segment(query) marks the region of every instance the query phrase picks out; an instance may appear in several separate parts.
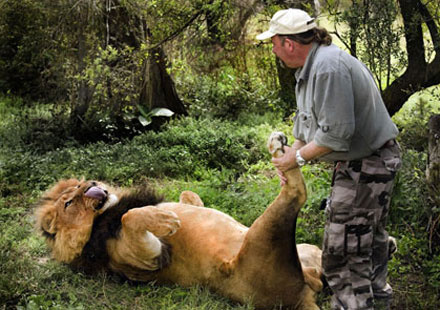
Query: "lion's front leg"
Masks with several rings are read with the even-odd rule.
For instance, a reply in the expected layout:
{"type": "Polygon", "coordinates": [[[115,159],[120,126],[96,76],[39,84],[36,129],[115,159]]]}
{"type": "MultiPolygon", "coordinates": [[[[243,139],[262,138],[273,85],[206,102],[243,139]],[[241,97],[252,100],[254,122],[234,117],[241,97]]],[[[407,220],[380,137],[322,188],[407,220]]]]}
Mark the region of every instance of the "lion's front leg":
{"type": "Polygon", "coordinates": [[[126,265],[143,270],[157,270],[163,267],[163,256],[169,255],[166,251],[166,247],[162,242],[160,238],[172,235],[180,228],[180,220],[174,212],[168,211],[152,206],[144,206],[146,207],[132,209],[122,216],[122,227],[118,239],[112,241],[108,243],[108,247],[112,247],[113,251],[108,252],[113,253],[112,258],[113,264],[126,265]]]}
{"type": "Polygon", "coordinates": [[[122,216],[123,231],[124,230],[131,234],[136,234],[145,230],[151,232],[157,237],[165,237],[174,234],[180,227],[180,221],[178,217],[174,212],[161,209],[154,206],[144,206],[146,207],[132,209],[122,216]]]}

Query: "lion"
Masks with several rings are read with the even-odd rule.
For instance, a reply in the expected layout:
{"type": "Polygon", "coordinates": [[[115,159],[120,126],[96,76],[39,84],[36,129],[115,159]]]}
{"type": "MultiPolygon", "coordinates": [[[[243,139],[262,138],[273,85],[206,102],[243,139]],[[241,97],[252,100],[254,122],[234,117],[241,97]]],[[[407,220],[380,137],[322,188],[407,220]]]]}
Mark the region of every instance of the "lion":
{"type": "MultiPolygon", "coordinates": [[[[322,288],[321,251],[318,247],[308,244],[295,244],[296,221],[299,210],[306,200],[306,188],[300,169],[296,168],[285,173],[287,181],[276,198],[259,218],[248,228],[225,213],[206,207],[198,195],[187,190],[181,193],[179,202],[166,202],[152,190],[145,187],[126,189],[112,187],[102,182],[71,179],[60,181],[45,193],[36,211],[37,226],[45,237],[54,259],[84,272],[112,272],[134,281],[155,281],[159,283],[175,283],[185,287],[196,285],[203,285],[220,294],[240,303],[252,303],[257,309],[271,309],[277,305],[287,309],[310,310],[319,309],[314,297],[322,288]]],[[[268,143],[269,150],[274,157],[281,156],[288,139],[279,132],[271,134],[268,143]]]]}

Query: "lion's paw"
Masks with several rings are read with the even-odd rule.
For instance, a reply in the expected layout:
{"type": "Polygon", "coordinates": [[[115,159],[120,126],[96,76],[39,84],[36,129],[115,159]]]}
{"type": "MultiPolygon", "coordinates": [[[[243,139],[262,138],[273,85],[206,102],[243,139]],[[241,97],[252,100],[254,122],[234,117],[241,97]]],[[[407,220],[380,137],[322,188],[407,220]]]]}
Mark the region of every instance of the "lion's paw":
{"type": "Polygon", "coordinates": [[[155,222],[150,224],[149,230],[158,237],[163,237],[170,236],[176,233],[180,227],[181,223],[176,213],[169,211],[165,210],[157,209],[155,213],[155,222]]]}
{"type": "Polygon", "coordinates": [[[281,155],[280,152],[284,154],[284,146],[287,145],[287,137],[281,132],[273,132],[270,136],[268,140],[267,145],[269,152],[275,157],[281,155]]]}
{"type": "Polygon", "coordinates": [[[389,260],[391,260],[393,256],[394,253],[397,252],[397,241],[394,237],[390,236],[388,238],[388,254],[389,260]]]}
{"type": "Polygon", "coordinates": [[[181,223],[176,213],[159,208],[155,206],[146,206],[139,208],[134,208],[126,212],[121,219],[123,226],[131,231],[140,232],[146,230],[152,233],[157,237],[164,237],[172,235],[180,228],[181,223]]]}

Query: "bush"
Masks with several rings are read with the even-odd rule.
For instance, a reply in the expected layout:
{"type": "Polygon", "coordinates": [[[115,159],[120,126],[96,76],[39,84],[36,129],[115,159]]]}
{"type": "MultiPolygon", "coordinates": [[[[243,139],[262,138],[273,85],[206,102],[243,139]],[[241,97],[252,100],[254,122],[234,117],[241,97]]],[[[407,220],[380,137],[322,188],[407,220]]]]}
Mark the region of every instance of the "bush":
{"type": "Polygon", "coordinates": [[[41,1],[22,0],[2,1],[0,12],[0,46],[2,46],[0,53],[0,93],[9,91],[16,95],[35,99],[43,99],[54,98],[55,93],[63,93],[62,74],[56,75],[54,68],[58,65],[54,62],[57,54],[64,49],[63,44],[53,44],[53,34],[47,25],[55,24],[49,11],[45,9],[45,4],[41,1]],[[57,87],[53,87],[55,80],[57,87]]]}
{"type": "Polygon", "coordinates": [[[176,83],[178,88],[183,95],[183,99],[189,106],[188,110],[191,115],[197,117],[205,117],[208,115],[214,118],[235,119],[242,113],[258,114],[262,111],[278,111],[282,105],[277,90],[271,90],[257,78],[242,72],[237,72],[229,66],[214,76],[190,74],[183,74],[178,78],[176,83]]]}
{"type": "Polygon", "coordinates": [[[143,177],[186,177],[202,179],[208,170],[234,169],[236,175],[245,171],[249,164],[255,163],[267,154],[257,147],[261,143],[257,141],[256,130],[252,127],[247,129],[239,128],[233,123],[210,120],[196,120],[192,118],[172,121],[167,128],[161,132],[148,132],[133,139],[111,145],[99,142],[85,146],[69,147],[62,148],[39,155],[30,150],[17,153],[13,150],[4,150],[4,156],[10,158],[1,164],[0,177],[0,189],[4,195],[19,191],[25,191],[29,188],[36,189],[43,189],[60,178],[83,176],[90,179],[98,179],[126,184],[143,177]]]}
{"type": "Polygon", "coordinates": [[[15,152],[30,151],[41,154],[67,145],[74,142],[69,134],[69,121],[68,114],[59,106],[48,104],[40,104],[36,103],[29,108],[20,98],[10,96],[6,97],[0,96],[0,147],[17,151],[15,152]]]}
{"type": "Polygon", "coordinates": [[[422,152],[428,148],[428,129],[427,124],[429,119],[432,114],[440,111],[439,108],[434,105],[438,103],[438,101],[426,100],[422,95],[416,98],[415,101],[406,104],[411,104],[410,108],[403,109],[396,114],[393,118],[400,130],[399,141],[409,149],[413,149],[419,152],[422,152]]]}

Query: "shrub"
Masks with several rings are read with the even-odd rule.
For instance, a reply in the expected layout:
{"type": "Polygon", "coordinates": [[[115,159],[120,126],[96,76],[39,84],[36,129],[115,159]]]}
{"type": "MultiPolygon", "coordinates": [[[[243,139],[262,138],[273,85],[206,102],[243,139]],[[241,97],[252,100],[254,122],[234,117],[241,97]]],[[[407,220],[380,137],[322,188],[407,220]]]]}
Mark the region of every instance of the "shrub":
{"type": "Polygon", "coordinates": [[[410,108],[403,109],[396,114],[393,118],[400,130],[399,141],[409,149],[413,149],[422,152],[427,149],[428,143],[428,131],[427,124],[429,119],[432,114],[440,111],[438,107],[435,107],[434,103],[439,101],[426,100],[424,97],[417,97],[415,102],[409,102],[410,108]]]}
{"type": "Polygon", "coordinates": [[[256,162],[268,154],[258,148],[259,143],[254,128],[239,128],[233,123],[210,120],[196,120],[192,118],[172,121],[167,128],[160,132],[148,132],[133,139],[114,144],[106,144],[102,142],[93,143],[86,146],[65,147],[39,155],[30,150],[18,153],[13,150],[5,150],[4,155],[8,160],[3,162],[0,171],[0,189],[4,195],[19,191],[24,191],[28,188],[36,188],[43,189],[60,178],[72,176],[106,180],[125,184],[143,177],[156,177],[160,176],[202,178],[210,170],[234,169],[236,175],[246,170],[248,165],[256,162]]]}
{"type": "Polygon", "coordinates": [[[69,130],[68,126],[69,122],[67,111],[61,109],[63,107],[50,104],[42,104],[36,103],[32,106],[28,106],[19,98],[10,96],[6,97],[0,96],[0,147],[7,148],[18,152],[30,150],[39,154],[65,146],[68,142],[73,143],[73,140],[69,136],[69,130]]]}
{"type": "Polygon", "coordinates": [[[277,111],[282,104],[280,99],[276,90],[271,90],[257,78],[242,72],[237,72],[229,66],[214,76],[189,74],[178,77],[177,84],[184,101],[189,105],[189,113],[196,117],[203,117],[209,115],[215,118],[234,119],[243,112],[247,113],[256,114],[266,111],[277,111]]]}

